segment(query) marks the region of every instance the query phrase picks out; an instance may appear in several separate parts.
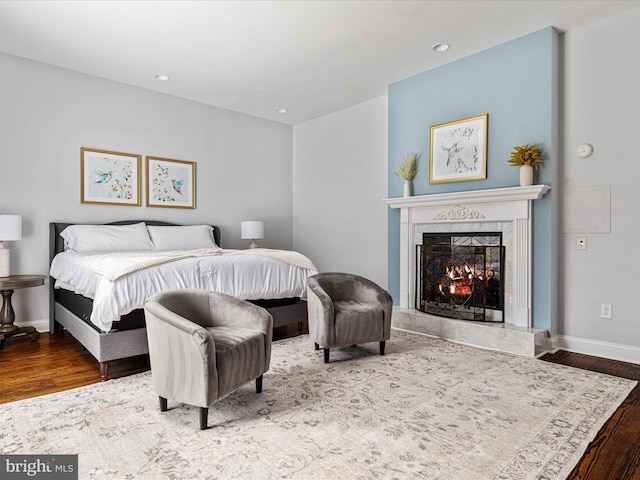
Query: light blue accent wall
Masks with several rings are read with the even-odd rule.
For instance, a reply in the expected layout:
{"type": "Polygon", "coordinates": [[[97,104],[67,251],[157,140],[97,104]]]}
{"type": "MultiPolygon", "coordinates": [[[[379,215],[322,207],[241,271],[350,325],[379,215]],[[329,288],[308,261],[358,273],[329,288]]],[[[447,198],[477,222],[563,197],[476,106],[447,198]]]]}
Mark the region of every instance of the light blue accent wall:
{"type": "MultiPolygon", "coordinates": [[[[552,94],[554,69],[553,40],[557,33],[550,27],[395,83],[389,86],[389,136],[388,197],[400,197],[403,193],[403,180],[393,174],[401,158],[413,152],[418,153],[419,171],[412,183],[413,195],[419,195],[517,186],[519,182],[519,169],[509,165],[507,161],[514,146],[529,143],[539,144],[545,153],[545,163],[534,176],[534,183],[552,184],[549,154],[552,150],[552,94]],[[481,180],[430,185],[428,181],[429,131],[430,126],[486,113],[488,117],[487,179],[481,180]]],[[[552,219],[550,193],[544,199],[534,202],[533,222],[534,232],[534,254],[533,315],[535,327],[549,329],[551,320],[551,259],[552,219]]],[[[400,219],[399,210],[389,208],[389,291],[395,299],[399,298],[399,241],[400,219]]]]}

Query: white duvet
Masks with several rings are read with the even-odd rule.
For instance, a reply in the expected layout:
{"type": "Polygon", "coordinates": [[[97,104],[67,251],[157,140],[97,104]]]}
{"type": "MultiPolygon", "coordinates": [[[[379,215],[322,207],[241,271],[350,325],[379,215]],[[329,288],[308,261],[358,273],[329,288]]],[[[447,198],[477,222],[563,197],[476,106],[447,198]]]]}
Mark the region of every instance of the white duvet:
{"type": "Polygon", "coordinates": [[[142,308],[147,298],[160,291],[179,288],[195,288],[225,293],[244,299],[273,299],[305,296],[307,277],[318,273],[309,260],[309,268],[303,268],[292,263],[277,260],[275,256],[249,255],[218,255],[189,257],[128,273],[112,281],[91,269],[84,258],[95,256],[98,252],[79,253],[69,251],[58,254],[52,261],[50,275],[56,279],[55,287],[67,289],[94,300],[90,321],[104,332],[111,331],[113,322],[135,309],[142,308]]]}

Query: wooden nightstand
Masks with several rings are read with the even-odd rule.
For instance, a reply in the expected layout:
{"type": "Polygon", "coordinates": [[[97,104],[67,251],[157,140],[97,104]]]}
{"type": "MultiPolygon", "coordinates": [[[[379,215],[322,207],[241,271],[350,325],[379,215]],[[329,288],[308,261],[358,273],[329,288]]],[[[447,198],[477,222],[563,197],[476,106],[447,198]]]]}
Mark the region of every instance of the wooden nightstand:
{"type": "Polygon", "coordinates": [[[41,275],[12,275],[7,277],[0,277],[0,292],[3,300],[2,307],[0,311],[0,349],[3,348],[5,339],[13,336],[24,335],[32,341],[36,341],[40,335],[34,327],[30,326],[26,327],[18,327],[13,325],[15,318],[15,313],[11,304],[11,297],[15,289],[24,288],[28,288],[43,285],[45,276],[41,275]]]}

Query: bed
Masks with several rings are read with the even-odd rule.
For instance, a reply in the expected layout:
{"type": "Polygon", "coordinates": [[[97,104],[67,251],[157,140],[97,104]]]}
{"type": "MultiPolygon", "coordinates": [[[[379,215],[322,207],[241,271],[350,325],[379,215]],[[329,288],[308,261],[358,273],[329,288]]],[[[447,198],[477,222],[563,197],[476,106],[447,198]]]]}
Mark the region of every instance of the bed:
{"type": "Polygon", "coordinates": [[[317,272],[310,261],[301,263],[296,261],[284,262],[272,255],[277,253],[300,255],[295,252],[285,252],[264,249],[246,250],[225,250],[221,248],[220,229],[216,226],[180,226],[172,223],[156,221],[132,220],[97,225],[50,222],[50,332],[55,333],[65,329],[85,347],[99,362],[101,381],[108,380],[108,362],[149,353],[142,307],[146,298],[157,291],[173,288],[196,288],[220,291],[234,295],[266,308],[274,318],[274,328],[297,323],[300,332],[308,316],[304,298],[307,278],[317,272]],[[110,226],[114,226],[119,230],[135,231],[137,236],[144,229],[153,240],[149,249],[143,239],[119,252],[118,239],[113,249],[108,235],[90,239],[100,244],[95,252],[83,237],[69,238],[69,231],[112,230],[110,226]],[[188,243],[200,235],[201,229],[186,239],[184,229],[208,227],[213,248],[192,248],[188,243]],[[187,245],[186,250],[175,250],[176,231],[183,235],[178,243],[187,245]],[[113,268],[113,261],[121,263],[119,270],[113,268]]]}

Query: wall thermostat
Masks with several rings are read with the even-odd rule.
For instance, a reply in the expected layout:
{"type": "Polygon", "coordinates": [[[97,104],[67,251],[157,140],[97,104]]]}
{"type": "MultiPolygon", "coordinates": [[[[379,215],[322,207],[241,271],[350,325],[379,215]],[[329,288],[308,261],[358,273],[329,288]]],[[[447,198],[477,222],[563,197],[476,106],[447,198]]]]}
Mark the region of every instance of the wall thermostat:
{"type": "Polygon", "coordinates": [[[590,156],[593,152],[593,148],[592,145],[588,144],[585,143],[578,146],[576,152],[578,157],[582,158],[586,158],[590,156]]]}

